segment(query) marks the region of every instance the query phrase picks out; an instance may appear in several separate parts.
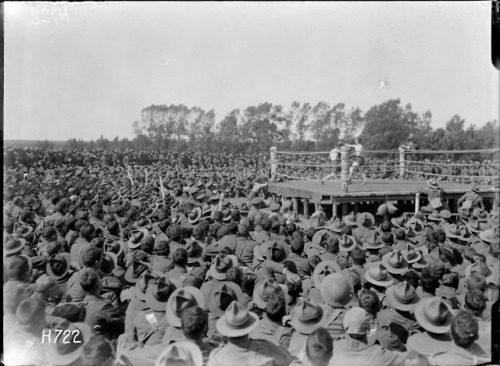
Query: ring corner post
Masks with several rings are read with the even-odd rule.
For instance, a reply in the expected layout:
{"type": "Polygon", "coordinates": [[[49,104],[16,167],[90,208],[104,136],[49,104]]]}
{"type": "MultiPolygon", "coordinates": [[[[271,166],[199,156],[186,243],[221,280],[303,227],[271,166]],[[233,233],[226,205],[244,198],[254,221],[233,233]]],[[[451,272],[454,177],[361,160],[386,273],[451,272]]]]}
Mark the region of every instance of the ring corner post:
{"type": "Polygon", "coordinates": [[[399,159],[400,163],[399,170],[400,178],[403,179],[404,179],[405,163],[405,151],[403,147],[400,147],[399,150],[399,159]]]}
{"type": "Polygon", "coordinates": [[[347,193],[348,191],[348,173],[349,169],[348,156],[348,149],[344,146],[343,145],[340,149],[341,157],[341,180],[342,192],[347,193]]]}
{"type": "Polygon", "coordinates": [[[270,182],[274,182],[277,168],[276,159],[276,154],[277,148],[276,146],[272,146],[270,149],[270,182]]]}

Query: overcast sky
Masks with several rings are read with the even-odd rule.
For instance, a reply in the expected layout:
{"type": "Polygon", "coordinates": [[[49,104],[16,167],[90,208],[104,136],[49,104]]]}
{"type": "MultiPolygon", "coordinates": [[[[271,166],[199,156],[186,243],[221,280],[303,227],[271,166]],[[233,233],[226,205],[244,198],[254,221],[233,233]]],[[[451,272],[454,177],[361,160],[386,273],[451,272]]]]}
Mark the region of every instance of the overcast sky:
{"type": "Polygon", "coordinates": [[[392,98],[400,98],[403,104],[410,103],[416,112],[433,111],[433,128],[442,127],[455,113],[479,127],[499,116],[499,77],[490,60],[490,2],[436,2],[226,3],[89,3],[83,4],[5,3],[5,77],[4,138],[38,140],[97,139],[101,134],[110,139],[117,136],[133,138],[131,123],[140,118],[141,109],[153,104],[182,104],[216,110],[218,122],[231,110],[265,102],[283,105],[287,110],[293,101],[316,103],[323,100],[333,105],[341,101],[349,108],[358,106],[365,112],[372,106],[392,98]]]}

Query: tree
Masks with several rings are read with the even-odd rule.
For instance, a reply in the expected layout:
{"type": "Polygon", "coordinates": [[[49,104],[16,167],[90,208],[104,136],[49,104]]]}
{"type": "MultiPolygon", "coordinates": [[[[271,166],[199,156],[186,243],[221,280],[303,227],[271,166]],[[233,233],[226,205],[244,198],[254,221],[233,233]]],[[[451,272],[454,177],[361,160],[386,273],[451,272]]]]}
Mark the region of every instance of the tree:
{"type": "Polygon", "coordinates": [[[361,135],[364,147],[368,150],[386,150],[397,149],[401,144],[407,140],[409,133],[417,129],[418,121],[418,117],[417,113],[413,112],[409,103],[404,108],[400,106],[400,99],[393,99],[372,107],[365,113],[364,118],[365,124],[361,135]]]}

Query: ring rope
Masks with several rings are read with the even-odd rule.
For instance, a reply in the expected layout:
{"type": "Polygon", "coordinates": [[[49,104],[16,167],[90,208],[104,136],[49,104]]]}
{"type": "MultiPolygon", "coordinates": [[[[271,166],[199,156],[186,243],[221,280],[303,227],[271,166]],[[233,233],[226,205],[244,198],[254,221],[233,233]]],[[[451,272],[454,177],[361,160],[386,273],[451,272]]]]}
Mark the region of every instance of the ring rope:
{"type": "Polygon", "coordinates": [[[493,149],[469,150],[450,150],[452,151],[444,150],[405,150],[406,153],[419,154],[457,154],[462,153],[460,154],[477,153],[490,153],[499,152],[500,148],[495,148],[493,149]]]}
{"type": "Polygon", "coordinates": [[[443,163],[425,162],[409,160],[404,160],[405,163],[415,164],[430,165],[450,166],[475,166],[479,167],[490,166],[498,166],[498,163],[484,163],[477,165],[479,164],[469,164],[449,163],[443,163]]]}
{"type": "Polygon", "coordinates": [[[445,174],[431,173],[415,171],[404,169],[403,171],[407,173],[416,174],[422,174],[427,175],[438,176],[456,178],[464,178],[483,179],[496,179],[500,178],[500,176],[484,176],[464,175],[455,175],[445,174]]]}

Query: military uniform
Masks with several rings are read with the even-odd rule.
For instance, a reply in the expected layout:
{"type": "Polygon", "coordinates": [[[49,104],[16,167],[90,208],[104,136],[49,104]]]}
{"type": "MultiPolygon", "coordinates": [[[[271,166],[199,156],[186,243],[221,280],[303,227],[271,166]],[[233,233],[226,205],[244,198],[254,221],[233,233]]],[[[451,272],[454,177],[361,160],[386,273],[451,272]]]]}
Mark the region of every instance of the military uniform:
{"type": "Polygon", "coordinates": [[[452,346],[453,342],[449,334],[431,334],[427,332],[420,332],[410,335],[407,341],[407,349],[412,350],[424,355],[424,356],[429,357],[438,352],[442,351],[446,351],[452,346]]]}
{"type": "Polygon", "coordinates": [[[404,313],[392,308],[385,308],[380,311],[377,315],[377,319],[380,325],[384,326],[388,326],[393,322],[398,324],[402,326],[411,334],[412,332],[421,329],[418,323],[412,314],[408,312],[404,313]]]}
{"type": "Polygon", "coordinates": [[[429,359],[432,365],[443,366],[447,366],[451,365],[458,366],[463,365],[465,366],[489,363],[491,362],[491,358],[477,343],[473,343],[470,347],[466,348],[460,347],[453,343],[447,351],[434,354],[429,359]]]}
{"type": "Polygon", "coordinates": [[[268,340],[274,344],[279,345],[285,348],[288,348],[293,331],[293,328],[284,326],[275,322],[270,320],[266,314],[264,314],[257,327],[257,328],[252,331],[249,336],[251,339],[255,339],[268,340]]]}
{"type": "Polygon", "coordinates": [[[254,256],[253,252],[256,245],[257,247],[257,242],[254,241],[247,238],[242,237],[238,237],[236,243],[235,254],[239,261],[241,263],[250,268],[251,268],[254,256]]]}
{"type": "Polygon", "coordinates": [[[161,344],[166,330],[169,325],[168,321],[166,319],[164,311],[154,311],[150,309],[139,311],[135,317],[133,323],[133,329],[134,339],[145,345],[153,346],[154,345],[161,344]]]}
{"type": "Polygon", "coordinates": [[[406,353],[397,352],[384,349],[379,344],[369,345],[352,338],[347,335],[345,339],[336,340],[333,347],[334,351],[331,359],[329,365],[356,366],[360,365],[367,366],[375,366],[403,364],[406,356],[406,353]]]}
{"type": "Polygon", "coordinates": [[[275,366],[296,365],[301,363],[296,358],[292,357],[288,351],[268,341],[262,340],[255,340],[245,339],[239,340],[231,339],[229,343],[213,350],[208,358],[207,366],[232,366],[236,365],[243,366],[265,366],[273,365],[275,366]]]}

